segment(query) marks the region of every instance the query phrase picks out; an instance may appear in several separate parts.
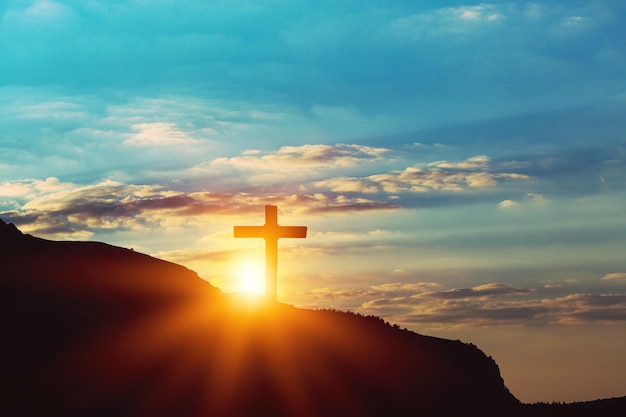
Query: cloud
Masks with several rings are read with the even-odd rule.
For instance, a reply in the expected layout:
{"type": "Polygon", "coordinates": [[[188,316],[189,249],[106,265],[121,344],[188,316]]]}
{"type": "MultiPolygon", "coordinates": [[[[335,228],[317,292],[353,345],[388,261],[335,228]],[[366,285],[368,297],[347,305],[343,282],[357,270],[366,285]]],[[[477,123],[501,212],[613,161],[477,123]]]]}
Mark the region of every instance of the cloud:
{"type": "Polygon", "coordinates": [[[15,210],[5,211],[0,214],[28,232],[46,236],[64,237],[91,234],[96,231],[111,230],[137,230],[156,227],[174,227],[185,223],[185,216],[212,212],[227,211],[226,204],[217,196],[210,204],[205,204],[184,193],[165,189],[154,185],[126,185],[118,182],[107,180],[91,185],[81,186],[70,183],[59,183],[55,178],[43,182],[35,180],[19,183],[24,189],[21,196],[28,201],[15,210]]]}
{"type": "Polygon", "coordinates": [[[29,180],[7,181],[0,183],[0,197],[20,197],[26,199],[34,198],[38,195],[43,193],[58,192],[72,188],[72,183],[62,183],[58,178],[50,177],[44,180],[29,180]]]}
{"type": "Polygon", "coordinates": [[[504,200],[499,203],[497,207],[500,209],[510,209],[518,207],[524,204],[532,204],[536,205],[545,203],[546,201],[543,195],[538,193],[530,192],[532,193],[527,193],[525,197],[525,201],[521,202],[509,199],[504,200]]]}
{"type": "Polygon", "coordinates": [[[240,186],[271,187],[277,192],[289,188],[300,193],[304,191],[313,191],[308,184],[318,178],[328,176],[335,172],[346,172],[366,169],[383,160],[383,156],[391,152],[388,149],[354,144],[343,144],[306,144],[298,146],[282,146],[276,151],[264,151],[256,149],[246,149],[240,156],[228,157],[220,157],[208,162],[199,164],[185,171],[182,175],[189,175],[197,177],[207,176],[228,176],[233,182],[238,181],[240,186]]]}
{"type": "Polygon", "coordinates": [[[489,167],[491,161],[489,157],[484,155],[480,155],[478,156],[472,157],[460,162],[438,161],[427,164],[437,168],[443,169],[466,170],[485,169],[489,167]]]}
{"type": "Polygon", "coordinates": [[[431,282],[407,283],[394,283],[390,283],[371,286],[372,290],[376,291],[377,296],[383,295],[387,297],[395,297],[410,296],[415,294],[424,293],[443,288],[442,284],[431,282]]]}
{"type": "Polygon", "coordinates": [[[530,192],[532,193],[527,193],[526,196],[527,199],[534,203],[543,203],[545,200],[544,196],[538,193],[534,193],[530,192]]]}
{"type": "MultiPolygon", "coordinates": [[[[391,303],[414,304],[424,304],[436,300],[467,300],[478,301],[496,298],[502,296],[525,296],[530,294],[534,291],[521,288],[512,287],[504,284],[497,283],[493,283],[481,285],[471,288],[453,289],[445,289],[444,285],[434,282],[424,282],[406,283],[395,282],[370,286],[367,292],[370,299],[364,303],[364,307],[379,306],[387,306],[391,303]]],[[[324,291],[332,299],[332,290],[324,291]]]]}
{"type": "Polygon", "coordinates": [[[340,195],[334,198],[330,198],[318,193],[313,199],[318,204],[311,204],[305,212],[312,214],[348,213],[367,212],[399,209],[398,205],[391,203],[372,200],[361,198],[347,197],[343,195],[340,195]],[[324,196],[323,199],[319,196],[324,196]]]}
{"type": "Polygon", "coordinates": [[[198,141],[191,138],[184,132],[176,128],[175,123],[168,123],[159,122],[155,123],[143,123],[131,125],[131,128],[137,132],[133,134],[126,140],[123,143],[130,146],[136,146],[140,147],[147,146],[191,146],[198,142],[198,141]]]}
{"type": "Polygon", "coordinates": [[[380,187],[376,184],[367,182],[357,178],[336,178],[334,179],[318,181],[314,183],[315,187],[328,189],[337,193],[353,193],[372,194],[380,191],[380,187]]]}
{"type": "Polygon", "coordinates": [[[519,206],[519,202],[514,201],[509,199],[501,201],[498,205],[498,208],[505,209],[511,208],[519,206]]]}
{"type": "Polygon", "coordinates": [[[12,108],[11,114],[17,119],[21,119],[30,123],[39,121],[44,122],[67,122],[69,121],[84,122],[86,114],[80,103],[66,99],[59,98],[58,100],[52,101],[48,101],[44,100],[36,103],[15,103],[16,107],[12,108]]]}
{"type": "Polygon", "coordinates": [[[395,322],[407,324],[418,324],[431,328],[469,327],[491,325],[533,324],[534,320],[541,320],[544,324],[551,309],[540,300],[527,299],[534,291],[494,282],[470,288],[454,288],[446,289],[439,283],[420,283],[416,285],[402,285],[388,287],[393,291],[385,292],[384,288],[376,287],[372,299],[364,302],[356,310],[368,314],[375,314],[392,318],[395,322]]]}
{"type": "Polygon", "coordinates": [[[22,183],[16,182],[6,182],[6,181],[0,184],[0,197],[22,197],[26,195],[30,192],[30,187],[22,183]]]}
{"type": "Polygon", "coordinates": [[[389,23],[388,27],[392,33],[407,37],[415,41],[424,41],[431,37],[437,37],[452,34],[467,36],[487,25],[491,25],[505,18],[506,11],[498,5],[482,4],[476,6],[442,7],[404,17],[400,17],[389,23]]]}
{"type": "MultiPolygon", "coordinates": [[[[105,180],[82,186],[71,183],[62,183],[58,179],[6,181],[0,184],[0,200],[15,222],[40,233],[73,233],[79,231],[115,230],[140,230],[150,227],[182,227],[197,218],[213,213],[239,213],[248,208],[268,204],[279,204],[287,209],[304,214],[355,213],[398,209],[405,203],[397,194],[480,190],[506,180],[528,179],[526,175],[496,171],[487,156],[474,157],[458,162],[441,161],[421,167],[410,167],[401,171],[357,177],[333,177],[333,173],[370,171],[391,162],[385,156],[392,152],[387,148],[351,144],[284,146],[275,152],[247,149],[238,157],[218,158],[185,170],[187,177],[172,174],[178,181],[168,181],[169,185],[129,184],[119,180],[105,180]],[[211,176],[210,186],[204,185],[206,175],[211,176]],[[380,193],[388,194],[389,198],[381,198],[380,193]]],[[[195,141],[171,123],[154,122],[133,125],[138,133],[126,141],[127,146],[170,147],[195,147],[195,141]]]]}
{"type": "Polygon", "coordinates": [[[93,2],[39,0],[32,2],[12,2],[2,17],[4,70],[0,80],[1,85],[57,85],[80,93],[107,90],[127,98],[184,91],[195,97],[241,98],[242,102],[257,104],[279,102],[283,107],[304,109],[322,125],[358,128],[361,122],[404,119],[405,123],[449,119],[451,114],[466,120],[469,115],[501,115],[517,105],[528,111],[536,108],[536,96],[550,86],[550,91],[568,91],[551,99],[563,103],[581,100],[580,84],[560,75],[576,75],[605,62],[603,75],[591,70],[586,73],[596,90],[608,91],[608,79],[617,73],[623,60],[619,41],[621,8],[601,2],[579,7],[553,2],[547,5],[487,4],[451,7],[399,2],[381,7],[380,2],[366,1],[349,6],[327,1],[315,5],[270,1],[259,2],[253,7],[236,7],[228,3],[184,2],[119,2],[106,6],[93,2]],[[587,26],[583,49],[588,60],[576,60],[568,66],[559,65],[561,47],[573,52],[573,46],[581,44],[579,37],[568,38],[550,29],[562,26],[566,28],[587,26]],[[499,96],[501,92],[518,92],[516,103],[503,106],[501,101],[485,106],[483,97],[499,96]],[[459,91],[472,98],[472,107],[454,102],[459,91]],[[433,100],[452,110],[438,116],[432,112],[433,100]],[[456,75],[460,66],[467,68],[464,78],[456,75]],[[51,32],[50,22],[58,22],[51,32]]]}
{"type": "Polygon", "coordinates": [[[384,154],[389,152],[389,149],[352,144],[337,144],[333,145],[315,144],[313,145],[291,146],[284,146],[274,153],[264,153],[258,150],[248,150],[241,156],[229,158],[219,158],[210,163],[215,166],[224,165],[231,166],[243,170],[254,171],[258,170],[265,171],[287,171],[292,172],[301,169],[327,169],[351,167],[363,162],[379,160],[384,154]]]}
{"type": "MultiPolygon", "coordinates": [[[[444,329],[483,326],[533,326],[567,324],[572,325],[590,323],[626,322],[626,295],[618,294],[570,294],[555,297],[547,290],[535,290],[498,283],[488,283],[469,288],[446,288],[441,283],[427,282],[393,283],[372,286],[365,290],[342,292],[338,298],[334,298],[334,291],[339,291],[331,287],[315,290],[314,304],[348,306],[359,313],[379,315],[396,323],[415,326],[425,329],[444,329]]],[[[301,295],[294,299],[307,300],[301,295]]]]}
{"type": "Polygon", "coordinates": [[[530,324],[535,321],[542,320],[549,311],[547,307],[539,305],[517,304],[510,303],[499,305],[494,304],[477,306],[460,303],[447,303],[437,306],[429,306],[421,312],[414,310],[403,318],[404,323],[420,324],[432,328],[444,328],[511,325],[530,324]]]}
{"type": "Polygon", "coordinates": [[[601,322],[609,322],[626,321],[626,295],[616,294],[573,294],[565,297],[559,298],[552,302],[553,306],[556,310],[556,315],[561,323],[601,322]]]}
{"type": "Polygon", "coordinates": [[[5,197],[4,206],[11,208],[0,213],[3,218],[16,224],[28,233],[34,233],[42,236],[71,237],[90,235],[99,231],[113,231],[179,228],[195,224],[203,218],[218,216],[238,216],[262,211],[262,207],[267,204],[278,205],[285,211],[308,214],[315,213],[343,213],[397,209],[396,205],[355,197],[299,194],[253,193],[220,193],[204,191],[188,192],[158,185],[136,185],[107,180],[91,185],[79,185],[61,182],[55,178],[44,180],[27,180],[14,182],[6,181],[0,184],[0,198],[5,197]]]}
{"type": "Polygon", "coordinates": [[[401,171],[397,171],[385,174],[377,174],[359,178],[355,177],[349,178],[336,178],[318,181],[313,184],[318,188],[325,188],[335,192],[358,192],[369,193],[384,192],[389,194],[406,193],[422,193],[436,191],[457,192],[494,186],[500,181],[509,180],[529,180],[528,176],[523,174],[496,172],[489,166],[489,157],[479,156],[455,163],[449,162],[437,162],[430,164],[435,168],[424,168],[417,166],[409,167],[401,171]]]}
{"type": "Polygon", "coordinates": [[[503,284],[496,283],[492,283],[470,288],[454,289],[442,291],[430,292],[426,292],[419,295],[419,297],[441,299],[457,299],[480,298],[488,297],[498,295],[515,295],[532,293],[532,291],[520,288],[511,287],[503,284]]]}
{"type": "Polygon", "coordinates": [[[29,31],[41,31],[45,29],[63,29],[63,25],[66,25],[77,18],[73,10],[68,6],[61,3],[50,0],[37,0],[26,8],[21,10],[15,9],[10,9],[4,14],[1,25],[10,30],[29,31]]]}
{"type": "Polygon", "coordinates": [[[614,281],[626,281],[626,272],[620,272],[616,273],[609,273],[605,275],[601,278],[601,280],[614,281]]]}
{"type": "Polygon", "coordinates": [[[50,0],[38,0],[31,4],[28,8],[24,10],[24,15],[31,18],[42,19],[53,19],[59,16],[64,14],[68,9],[67,7],[50,0]]]}

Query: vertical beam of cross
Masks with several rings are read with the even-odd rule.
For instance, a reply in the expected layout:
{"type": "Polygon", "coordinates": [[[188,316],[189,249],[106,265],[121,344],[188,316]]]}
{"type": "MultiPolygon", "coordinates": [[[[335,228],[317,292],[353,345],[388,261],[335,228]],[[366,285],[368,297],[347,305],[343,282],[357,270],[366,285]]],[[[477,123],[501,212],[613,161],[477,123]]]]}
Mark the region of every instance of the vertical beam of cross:
{"type": "Polygon", "coordinates": [[[277,298],[277,244],[279,238],[306,238],[307,231],[307,227],[301,226],[279,226],[277,219],[277,206],[265,206],[265,224],[262,226],[234,226],[234,238],[264,238],[266,245],[266,298],[270,301],[276,302],[277,298]]]}

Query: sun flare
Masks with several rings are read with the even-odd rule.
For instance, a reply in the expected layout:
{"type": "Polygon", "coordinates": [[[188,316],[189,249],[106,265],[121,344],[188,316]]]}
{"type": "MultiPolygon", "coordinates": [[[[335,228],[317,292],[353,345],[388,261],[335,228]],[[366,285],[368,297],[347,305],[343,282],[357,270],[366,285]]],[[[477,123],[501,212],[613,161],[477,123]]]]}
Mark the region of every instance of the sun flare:
{"type": "Polygon", "coordinates": [[[235,292],[257,295],[264,295],[265,291],[264,284],[264,271],[261,263],[254,260],[244,260],[237,266],[236,277],[235,292]]]}

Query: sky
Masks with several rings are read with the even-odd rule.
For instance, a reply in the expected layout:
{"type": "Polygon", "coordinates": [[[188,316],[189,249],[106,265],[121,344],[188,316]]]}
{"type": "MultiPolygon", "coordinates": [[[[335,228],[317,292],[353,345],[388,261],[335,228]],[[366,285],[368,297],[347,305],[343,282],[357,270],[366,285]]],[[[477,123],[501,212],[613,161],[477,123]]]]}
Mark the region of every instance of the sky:
{"type": "Polygon", "coordinates": [[[263,288],[263,240],[233,238],[233,225],[263,225],[264,205],[278,205],[280,225],[308,225],[308,238],[279,240],[279,301],[305,308],[333,308],[375,315],[419,333],[474,343],[498,363],[506,385],[523,402],[581,401],[626,395],[626,146],[626,4],[622,0],[533,2],[290,0],[225,1],[157,0],[6,0],[0,3],[0,218],[33,235],[48,239],[104,241],[185,265],[227,293],[263,288]]]}

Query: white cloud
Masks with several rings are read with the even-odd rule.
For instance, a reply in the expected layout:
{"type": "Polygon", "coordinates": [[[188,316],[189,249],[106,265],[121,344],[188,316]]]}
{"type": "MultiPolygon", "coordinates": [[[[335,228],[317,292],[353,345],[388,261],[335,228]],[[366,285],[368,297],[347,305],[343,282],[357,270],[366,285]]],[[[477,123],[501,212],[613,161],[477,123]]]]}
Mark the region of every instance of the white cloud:
{"type": "Polygon", "coordinates": [[[71,22],[77,20],[77,16],[71,8],[66,5],[50,0],[37,0],[25,9],[11,9],[4,14],[2,21],[2,26],[19,33],[26,31],[35,32],[48,29],[59,30],[67,30],[71,22]]]}
{"type": "Polygon", "coordinates": [[[132,146],[152,146],[161,147],[188,146],[199,142],[193,139],[186,133],[177,128],[174,123],[169,123],[157,122],[155,123],[143,123],[132,125],[131,128],[137,132],[124,141],[124,144],[132,146]]]}
{"type": "Polygon", "coordinates": [[[434,36],[436,37],[453,34],[466,36],[482,28],[504,19],[508,11],[498,5],[483,4],[475,6],[447,7],[435,9],[425,13],[419,13],[396,19],[388,24],[390,32],[411,40],[426,40],[434,36]]]}
{"type": "Polygon", "coordinates": [[[377,174],[359,178],[353,177],[334,178],[315,182],[314,185],[319,188],[327,188],[334,192],[349,192],[349,191],[370,193],[383,192],[390,194],[405,193],[422,193],[434,191],[458,192],[473,188],[477,189],[494,186],[500,180],[528,180],[528,176],[522,174],[493,172],[489,165],[490,159],[484,156],[479,156],[460,162],[454,162],[440,161],[428,165],[435,168],[424,169],[418,166],[408,167],[404,170],[383,174],[377,174]]]}
{"type": "Polygon", "coordinates": [[[341,193],[362,193],[369,194],[379,192],[379,187],[373,184],[368,184],[356,178],[340,178],[338,179],[324,180],[315,182],[314,185],[319,188],[326,188],[334,192],[341,193]]]}
{"type": "Polygon", "coordinates": [[[478,11],[469,9],[463,9],[465,10],[460,10],[460,18],[463,20],[476,20],[480,19],[480,14],[478,11]]]}
{"type": "Polygon", "coordinates": [[[440,161],[432,162],[427,165],[432,166],[438,168],[448,169],[452,169],[461,170],[459,169],[471,170],[483,168],[487,168],[491,162],[489,157],[482,155],[478,155],[480,156],[471,157],[463,161],[458,162],[440,161]]]}
{"type": "Polygon", "coordinates": [[[71,183],[63,183],[54,177],[50,177],[43,180],[34,179],[13,181],[5,181],[0,184],[0,197],[16,197],[24,199],[34,199],[44,194],[63,191],[75,186],[71,183]]]}
{"type": "Polygon", "coordinates": [[[544,196],[538,193],[534,193],[530,192],[532,193],[527,193],[526,196],[527,199],[534,203],[541,203],[545,202],[545,200],[544,196]]]}
{"type": "Polygon", "coordinates": [[[502,209],[506,209],[518,207],[523,204],[541,205],[545,203],[546,201],[543,195],[535,192],[530,192],[525,195],[525,200],[521,202],[519,201],[508,199],[502,201],[498,204],[498,208],[502,209]]]}
{"type": "Polygon", "coordinates": [[[518,207],[520,203],[513,200],[507,199],[508,200],[504,200],[498,204],[498,208],[505,209],[509,208],[518,207]]]}
{"type": "Polygon", "coordinates": [[[264,171],[285,172],[289,174],[310,175],[311,171],[302,170],[342,168],[352,167],[365,161],[375,161],[380,159],[388,150],[384,148],[380,148],[351,144],[338,144],[334,145],[314,144],[313,145],[287,146],[281,147],[277,152],[263,154],[259,151],[247,151],[241,156],[229,158],[219,158],[213,161],[210,165],[219,166],[230,166],[238,169],[252,171],[259,170],[264,171]]]}
{"type": "Polygon", "coordinates": [[[22,104],[24,105],[17,104],[11,111],[17,119],[30,120],[72,120],[84,120],[87,115],[82,107],[82,103],[68,101],[58,100],[56,101],[41,101],[36,103],[22,104]]]}
{"type": "Polygon", "coordinates": [[[562,26],[569,29],[579,28],[585,25],[588,19],[584,17],[580,16],[570,16],[566,18],[561,22],[561,26],[562,26]]]}
{"type": "Polygon", "coordinates": [[[36,1],[24,11],[24,15],[31,18],[46,19],[52,19],[64,14],[67,9],[67,7],[57,3],[51,0],[39,0],[36,1]]]}
{"type": "Polygon", "coordinates": [[[27,185],[22,183],[10,182],[4,182],[0,184],[0,197],[22,197],[26,195],[30,192],[31,188],[27,185]]]}
{"type": "Polygon", "coordinates": [[[478,22],[483,21],[490,22],[504,18],[503,11],[499,10],[497,6],[485,4],[474,6],[465,6],[447,9],[449,13],[464,21],[478,22]]]}

